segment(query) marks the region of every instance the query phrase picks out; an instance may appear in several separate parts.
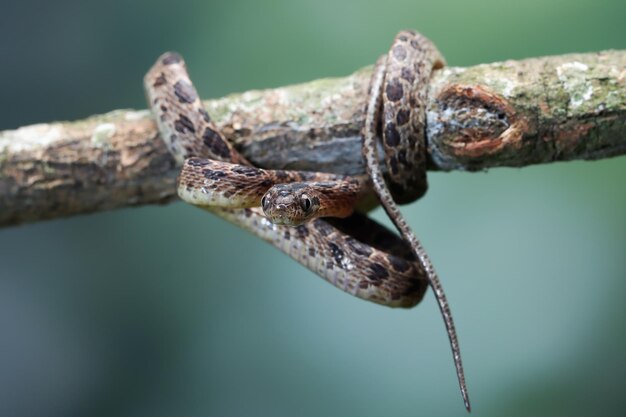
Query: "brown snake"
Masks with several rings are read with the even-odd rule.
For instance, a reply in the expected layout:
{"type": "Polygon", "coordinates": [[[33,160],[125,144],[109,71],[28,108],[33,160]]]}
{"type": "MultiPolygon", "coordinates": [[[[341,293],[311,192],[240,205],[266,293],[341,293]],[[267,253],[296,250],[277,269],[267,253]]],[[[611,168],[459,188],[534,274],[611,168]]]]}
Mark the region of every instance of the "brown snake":
{"type": "Polygon", "coordinates": [[[183,200],[206,209],[269,242],[291,257],[339,288],[360,298],[393,307],[412,307],[421,300],[429,283],[433,289],[442,312],[450,340],[458,378],[466,408],[470,409],[457,339],[447,301],[433,267],[421,245],[410,230],[394,203],[413,201],[426,192],[426,148],[424,136],[424,104],[431,71],[443,65],[443,60],[431,41],[414,32],[404,31],[398,34],[386,59],[379,60],[373,75],[363,134],[363,148],[369,177],[349,177],[324,173],[268,170],[254,167],[234,149],[212,122],[188,76],[184,62],[178,54],[166,53],[160,57],[144,78],[146,93],[161,135],[176,161],[182,167],[178,182],[178,193],[183,200]],[[402,234],[403,239],[355,209],[373,187],[384,207],[402,234]],[[375,142],[381,107],[383,111],[383,141],[391,194],[387,190],[378,162],[375,142]],[[295,211],[301,214],[296,220],[292,215],[295,211]],[[264,214],[262,209],[271,217],[271,222],[264,214]]]}

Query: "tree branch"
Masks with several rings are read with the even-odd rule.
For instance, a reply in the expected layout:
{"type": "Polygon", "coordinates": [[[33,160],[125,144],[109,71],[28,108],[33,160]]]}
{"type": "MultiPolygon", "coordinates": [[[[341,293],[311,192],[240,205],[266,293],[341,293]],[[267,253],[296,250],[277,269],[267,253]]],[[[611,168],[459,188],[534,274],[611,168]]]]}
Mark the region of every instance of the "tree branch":
{"type": "MultiPolygon", "coordinates": [[[[432,170],[478,170],[501,166],[519,166],[576,159],[599,159],[626,153],[626,51],[606,51],[597,53],[567,55],[488,64],[465,68],[446,68],[434,74],[429,95],[427,138],[432,170]]],[[[41,124],[0,132],[0,226],[136,205],[168,202],[174,199],[177,168],[158,135],[148,111],[117,110],[78,121],[41,124]]],[[[371,68],[367,67],[345,78],[327,79],[265,91],[251,91],[205,102],[207,109],[224,133],[247,158],[260,167],[317,170],[350,174],[361,172],[360,133],[371,68]]]]}

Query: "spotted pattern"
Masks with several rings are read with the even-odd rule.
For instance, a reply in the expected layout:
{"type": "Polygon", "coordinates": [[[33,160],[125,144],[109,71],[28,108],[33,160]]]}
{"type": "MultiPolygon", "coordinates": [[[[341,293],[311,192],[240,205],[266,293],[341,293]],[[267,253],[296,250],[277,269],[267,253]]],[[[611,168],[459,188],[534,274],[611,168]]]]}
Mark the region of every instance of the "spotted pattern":
{"type": "Polygon", "coordinates": [[[155,121],[168,148],[175,159],[177,164],[181,165],[187,156],[201,156],[209,153],[219,160],[227,160],[237,164],[246,163],[245,159],[238,154],[217,128],[211,120],[187,75],[184,61],[180,55],[169,52],[160,57],[144,79],[144,84],[149,104],[156,116],[155,121]]]}
{"type": "Polygon", "coordinates": [[[193,86],[184,80],[178,80],[174,85],[174,93],[181,103],[186,103],[190,104],[194,102],[198,99],[197,94],[193,86]]]}
{"type": "Polygon", "coordinates": [[[396,37],[386,58],[384,78],[384,93],[382,97],[383,115],[382,119],[383,131],[383,145],[387,170],[387,178],[394,200],[399,204],[409,203],[421,197],[427,191],[426,170],[425,112],[427,88],[432,71],[445,65],[443,58],[432,42],[423,36],[413,31],[402,31],[396,37]]]}
{"type": "Polygon", "coordinates": [[[178,191],[184,200],[202,207],[266,240],[341,289],[364,299],[389,306],[410,307],[420,301],[428,283],[433,289],[447,327],[462,394],[469,411],[469,405],[458,343],[449,307],[439,280],[425,251],[400,214],[396,204],[415,200],[426,192],[426,146],[424,137],[425,103],[428,81],[433,70],[444,65],[441,56],[430,40],[414,32],[406,31],[398,33],[385,60],[380,60],[373,75],[364,129],[363,151],[369,176],[383,206],[402,235],[402,240],[364,215],[355,213],[343,219],[329,220],[318,218],[294,228],[273,224],[261,214],[259,195],[264,186],[286,182],[301,181],[288,172],[269,172],[270,178],[263,178],[262,169],[252,173],[250,163],[234,149],[211,120],[188,77],[184,62],[179,54],[167,53],[161,57],[145,77],[146,93],[161,135],[177,163],[182,166],[178,191]],[[378,162],[375,139],[377,131],[382,131],[389,187],[385,183],[378,162]],[[210,167],[218,160],[249,168],[210,167]],[[206,158],[209,164],[190,157],[206,158]]]}
{"type": "MultiPolygon", "coordinates": [[[[438,276],[426,252],[399,210],[397,204],[418,197],[426,191],[426,149],[424,135],[425,107],[428,83],[432,71],[444,64],[440,54],[428,39],[414,31],[403,31],[397,35],[385,60],[379,60],[375,67],[370,85],[370,93],[363,132],[363,143],[362,150],[367,171],[379,200],[392,221],[419,261],[434,293],[447,330],[460,389],[466,407],[469,412],[470,407],[458,340],[449,305],[438,276]],[[376,142],[378,127],[382,118],[383,144],[388,172],[388,186],[379,164],[376,142]],[[398,118],[405,123],[398,123],[398,118]]],[[[385,264],[392,266],[385,271],[395,270],[397,274],[406,266],[389,258],[385,264]]],[[[374,276],[379,269],[370,263],[370,269],[374,276]]]]}
{"type": "Polygon", "coordinates": [[[195,133],[195,127],[193,123],[189,118],[184,115],[180,115],[178,119],[174,122],[174,126],[176,131],[183,134],[187,132],[191,133],[195,133]]]}
{"type": "Polygon", "coordinates": [[[205,209],[243,228],[273,245],[342,290],[363,299],[393,307],[412,307],[421,300],[427,287],[424,271],[412,254],[406,242],[366,216],[357,212],[343,219],[317,219],[295,227],[272,224],[263,214],[260,207],[262,197],[268,188],[283,183],[301,182],[302,187],[316,181],[323,185],[319,189],[328,192],[338,190],[345,194],[356,180],[330,174],[265,170],[254,167],[228,142],[206,112],[187,74],[184,62],[179,55],[168,53],[161,57],[147,74],[144,81],[149,103],[165,143],[181,168],[178,180],[178,193],[182,199],[205,209]],[[390,260],[397,257],[402,259],[408,267],[400,272],[390,260]],[[341,183],[339,187],[330,184],[341,183]]]}

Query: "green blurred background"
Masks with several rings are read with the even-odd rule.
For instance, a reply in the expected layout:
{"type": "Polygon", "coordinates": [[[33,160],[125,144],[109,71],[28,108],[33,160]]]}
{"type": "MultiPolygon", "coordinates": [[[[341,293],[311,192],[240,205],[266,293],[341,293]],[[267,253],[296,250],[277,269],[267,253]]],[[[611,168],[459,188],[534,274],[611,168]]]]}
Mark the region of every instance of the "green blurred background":
{"type": "MultiPolygon", "coordinates": [[[[0,416],[464,416],[442,321],[431,294],[414,310],[397,311],[360,301],[335,289],[270,246],[197,209],[180,203],[103,213],[0,230],[0,416]]],[[[452,65],[464,66],[500,60],[626,47],[626,2],[619,0],[444,1],[390,0],[369,4],[357,0],[275,1],[234,0],[220,3],[208,1],[3,1],[0,13],[0,129],[61,119],[77,119],[118,108],[145,108],[141,78],[157,56],[168,49],[182,52],[203,98],[345,74],[374,62],[401,28],[416,28],[434,40],[452,65]]],[[[435,173],[427,199],[404,210],[432,257],[445,284],[458,327],[471,397],[476,416],[624,416],[626,407],[626,255],[626,158],[601,161],[562,163],[518,169],[496,169],[486,173],[435,173]]]]}

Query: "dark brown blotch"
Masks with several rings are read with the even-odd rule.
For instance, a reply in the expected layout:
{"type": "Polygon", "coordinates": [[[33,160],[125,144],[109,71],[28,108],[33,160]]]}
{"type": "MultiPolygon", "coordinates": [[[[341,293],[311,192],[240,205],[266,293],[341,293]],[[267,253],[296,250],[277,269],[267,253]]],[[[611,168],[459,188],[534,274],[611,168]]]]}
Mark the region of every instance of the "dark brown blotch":
{"type": "Polygon", "coordinates": [[[389,274],[385,267],[379,263],[375,262],[376,263],[373,263],[369,266],[370,272],[368,275],[370,279],[376,282],[376,281],[380,281],[385,279],[388,278],[389,274]]]}
{"type": "Polygon", "coordinates": [[[302,239],[307,237],[309,234],[309,232],[307,226],[303,225],[300,225],[295,228],[298,237],[302,239]]]}
{"type": "Polygon", "coordinates": [[[182,58],[178,53],[174,52],[170,52],[165,55],[162,60],[162,64],[165,65],[169,65],[179,63],[182,61],[182,58]]]}
{"type": "Polygon", "coordinates": [[[203,174],[205,178],[212,180],[219,180],[220,178],[224,178],[227,174],[223,171],[207,169],[203,171],[203,174]]]}
{"type": "Polygon", "coordinates": [[[161,73],[155,80],[153,84],[153,88],[154,86],[155,88],[165,84],[167,81],[165,76],[164,73],[161,73]]]}
{"type": "Polygon", "coordinates": [[[198,167],[209,165],[211,161],[207,159],[197,158],[189,158],[186,163],[191,166],[198,167]]]}
{"type": "Polygon", "coordinates": [[[392,54],[396,60],[401,61],[402,61],[406,58],[407,54],[407,52],[403,45],[395,45],[392,50],[392,54]]]}
{"type": "Polygon", "coordinates": [[[409,121],[411,111],[407,109],[401,109],[403,110],[399,110],[396,116],[396,123],[400,126],[401,126],[405,124],[409,121]]]}
{"type": "Polygon", "coordinates": [[[252,177],[260,175],[260,173],[259,169],[258,169],[251,167],[240,165],[239,165],[232,168],[233,172],[238,174],[250,177],[252,177]]]}
{"type": "Polygon", "coordinates": [[[195,128],[192,121],[186,116],[184,115],[179,115],[179,117],[174,123],[175,130],[179,132],[180,133],[184,133],[187,131],[192,132],[190,133],[195,133],[195,128]]]}
{"type": "Polygon", "coordinates": [[[415,77],[413,72],[412,72],[410,68],[404,67],[403,67],[401,71],[401,77],[411,84],[415,81],[415,77]]]}
{"type": "Polygon", "coordinates": [[[392,79],[387,83],[386,88],[386,95],[388,100],[393,102],[397,101],[401,99],[403,95],[403,89],[402,85],[398,79],[392,79]]]}
{"type": "Polygon", "coordinates": [[[410,266],[408,262],[404,260],[393,255],[388,255],[387,258],[393,269],[398,272],[404,272],[408,270],[410,266]]]}
{"type": "Polygon", "coordinates": [[[400,142],[401,138],[399,132],[397,131],[396,126],[392,123],[387,123],[385,127],[385,142],[388,146],[393,147],[395,148],[400,142]]]}
{"type": "Polygon", "coordinates": [[[286,229],[284,232],[283,236],[285,240],[290,240],[291,238],[291,234],[289,229],[286,229]]]}
{"type": "Polygon", "coordinates": [[[203,141],[205,145],[209,148],[214,155],[225,160],[230,160],[231,156],[230,150],[226,143],[224,138],[217,132],[209,128],[206,128],[202,136],[203,141]]]}
{"type": "Polygon", "coordinates": [[[342,249],[338,247],[335,243],[331,242],[329,244],[330,251],[333,258],[339,267],[342,267],[342,261],[344,257],[344,253],[342,249]]]}
{"type": "Polygon", "coordinates": [[[351,247],[351,251],[361,256],[368,257],[372,254],[373,250],[371,247],[351,237],[346,238],[346,243],[351,247]]]}
{"type": "Polygon", "coordinates": [[[194,88],[190,83],[185,80],[178,80],[174,85],[174,93],[181,103],[187,103],[189,104],[194,102],[198,97],[196,92],[194,88]]]}

